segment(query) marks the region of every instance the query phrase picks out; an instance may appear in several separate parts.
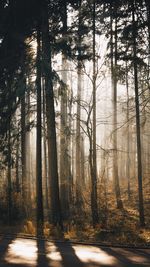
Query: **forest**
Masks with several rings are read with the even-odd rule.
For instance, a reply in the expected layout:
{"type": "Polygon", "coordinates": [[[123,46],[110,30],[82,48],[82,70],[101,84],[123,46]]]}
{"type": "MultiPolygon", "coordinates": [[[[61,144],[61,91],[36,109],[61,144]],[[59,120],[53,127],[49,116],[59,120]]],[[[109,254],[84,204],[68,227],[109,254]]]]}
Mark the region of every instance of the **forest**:
{"type": "Polygon", "coordinates": [[[0,233],[19,233],[35,236],[42,236],[55,239],[99,241],[105,243],[150,245],[150,89],[150,0],[88,0],[29,0],[0,0],[0,7],[0,233]]]}

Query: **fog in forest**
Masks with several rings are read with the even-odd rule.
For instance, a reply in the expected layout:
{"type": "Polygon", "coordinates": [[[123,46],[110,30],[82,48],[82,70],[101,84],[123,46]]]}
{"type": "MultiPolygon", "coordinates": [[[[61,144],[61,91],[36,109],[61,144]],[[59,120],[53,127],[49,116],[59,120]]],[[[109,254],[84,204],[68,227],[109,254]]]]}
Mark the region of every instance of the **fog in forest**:
{"type": "Polygon", "coordinates": [[[49,238],[68,240],[100,241],[105,243],[126,244],[149,244],[150,226],[150,143],[149,139],[150,133],[150,86],[149,82],[150,62],[150,5],[148,0],[128,1],[88,1],[84,0],[74,1],[34,1],[5,1],[0,2],[0,180],[0,232],[43,236],[49,238]]]}

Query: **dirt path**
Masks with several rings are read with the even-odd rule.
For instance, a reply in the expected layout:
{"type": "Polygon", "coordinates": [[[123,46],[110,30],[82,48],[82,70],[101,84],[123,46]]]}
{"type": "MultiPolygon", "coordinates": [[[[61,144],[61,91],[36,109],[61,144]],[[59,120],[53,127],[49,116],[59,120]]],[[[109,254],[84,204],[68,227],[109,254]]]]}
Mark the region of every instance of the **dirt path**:
{"type": "Polygon", "coordinates": [[[12,266],[29,267],[27,266],[38,267],[104,267],[108,266],[117,267],[142,267],[146,266],[150,267],[150,249],[134,249],[122,248],[104,247],[88,245],[73,244],[65,242],[49,242],[41,240],[28,239],[22,238],[4,238],[0,240],[0,267],[12,266]]]}

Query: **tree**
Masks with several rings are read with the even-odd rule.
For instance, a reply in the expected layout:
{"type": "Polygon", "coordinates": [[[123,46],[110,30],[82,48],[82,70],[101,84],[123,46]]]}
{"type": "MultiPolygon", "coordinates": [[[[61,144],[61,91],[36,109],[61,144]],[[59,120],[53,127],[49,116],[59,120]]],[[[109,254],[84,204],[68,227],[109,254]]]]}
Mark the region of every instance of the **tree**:
{"type": "Polygon", "coordinates": [[[83,188],[84,184],[84,177],[82,177],[81,168],[82,170],[83,166],[81,166],[81,120],[81,106],[80,101],[81,103],[82,85],[82,58],[81,60],[82,54],[82,38],[81,34],[82,34],[81,30],[82,26],[81,21],[81,15],[82,9],[81,11],[82,5],[82,1],[78,1],[78,26],[77,49],[77,54],[78,52],[77,61],[77,109],[76,116],[77,114],[76,123],[76,157],[75,155],[76,161],[76,207],[78,212],[83,209],[83,199],[81,189],[83,188]]]}
{"type": "Polygon", "coordinates": [[[69,192],[69,188],[70,182],[69,184],[71,170],[70,172],[69,150],[69,148],[68,141],[69,137],[68,116],[67,108],[68,100],[68,96],[67,75],[67,58],[65,48],[66,48],[67,36],[67,1],[63,1],[62,6],[62,24],[63,22],[62,31],[62,77],[61,90],[60,117],[60,194],[62,211],[62,215],[64,219],[68,219],[70,211],[69,212],[70,207],[69,192]]]}
{"type": "Polygon", "coordinates": [[[26,193],[26,174],[26,108],[25,97],[26,85],[26,81],[25,72],[23,68],[22,72],[20,82],[21,80],[20,84],[22,93],[21,98],[21,152],[22,170],[22,195],[24,202],[25,204],[27,200],[26,193]]]}
{"type": "Polygon", "coordinates": [[[41,140],[42,142],[42,137],[41,130],[42,132],[41,117],[41,32],[39,24],[37,27],[37,76],[36,80],[37,92],[37,129],[36,148],[36,190],[37,196],[36,194],[37,202],[37,233],[38,235],[43,234],[43,224],[44,220],[43,207],[43,201],[42,182],[42,145],[41,140]]]}
{"type": "Polygon", "coordinates": [[[62,222],[62,218],[60,204],[59,192],[58,175],[57,156],[56,133],[55,118],[54,95],[53,88],[53,84],[52,80],[53,76],[51,62],[51,50],[49,34],[49,30],[48,9],[47,2],[45,1],[41,3],[42,11],[42,57],[43,73],[45,81],[45,85],[46,107],[47,126],[48,148],[48,156],[49,176],[50,188],[51,210],[51,220],[54,225],[59,225],[63,228],[62,222]]]}
{"type": "Polygon", "coordinates": [[[95,11],[96,5],[95,0],[93,2],[92,8],[93,7],[92,11],[93,15],[93,19],[92,23],[93,31],[93,120],[92,139],[92,162],[91,181],[92,186],[91,189],[91,204],[92,214],[93,226],[95,227],[99,222],[98,208],[97,197],[97,164],[96,145],[96,63],[95,44],[95,36],[96,32],[95,25],[95,11]]]}
{"type": "Polygon", "coordinates": [[[135,95],[135,99],[136,117],[136,126],[137,144],[137,151],[138,169],[138,181],[139,199],[139,211],[140,225],[143,226],[145,225],[144,211],[143,198],[142,178],[142,169],[141,150],[141,143],[140,124],[140,119],[139,100],[138,81],[138,76],[137,57],[137,43],[136,41],[137,29],[135,17],[135,0],[132,5],[132,28],[133,46],[133,59],[134,77],[134,81],[135,95]]]}
{"type": "Polygon", "coordinates": [[[117,134],[116,130],[117,126],[117,19],[116,15],[117,5],[112,6],[112,4],[111,4],[110,8],[111,10],[110,17],[111,23],[110,21],[111,27],[111,38],[110,42],[111,56],[111,76],[113,95],[113,173],[114,187],[116,198],[117,204],[117,208],[123,208],[123,204],[122,203],[120,189],[118,173],[117,146],[117,134]],[[113,43],[113,7],[115,10],[115,19],[114,42],[114,46],[113,43]]]}
{"type": "Polygon", "coordinates": [[[129,201],[131,196],[130,181],[130,160],[131,162],[130,155],[130,132],[129,117],[129,90],[128,75],[128,67],[126,62],[126,82],[127,98],[127,156],[126,171],[127,178],[128,184],[128,199],[129,201]]]}
{"type": "Polygon", "coordinates": [[[48,174],[47,153],[47,132],[46,119],[46,115],[45,98],[45,89],[44,80],[43,83],[43,146],[44,162],[44,174],[45,180],[44,178],[45,192],[44,190],[45,194],[44,193],[45,197],[45,206],[48,211],[49,209],[49,191],[48,174]]]}

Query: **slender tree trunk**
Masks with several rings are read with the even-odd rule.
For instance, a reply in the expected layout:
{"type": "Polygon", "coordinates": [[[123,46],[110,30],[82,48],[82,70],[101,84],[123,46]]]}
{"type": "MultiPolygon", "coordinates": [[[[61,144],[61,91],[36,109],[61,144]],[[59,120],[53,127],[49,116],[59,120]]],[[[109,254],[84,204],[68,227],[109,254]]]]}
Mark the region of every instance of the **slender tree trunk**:
{"type": "Polygon", "coordinates": [[[126,167],[126,171],[128,186],[127,184],[128,195],[128,199],[129,201],[131,196],[130,183],[130,133],[129,118],[129,90],[128,77],[127,62],[126,64],[126,81],[127,97],[127,154],[126,167]]]}
{"type": "MultiPolygon", "coordinates": [[[[73,204],[75,207],[76,193],[75,184],[76,168],[76,131],[75,133],[76,129],[76,122],[74,119],[72,122],[72,130],[71,143],[71,147],[72,155],[71,153],[72,160],[71,158],[72,172],[72,198],[73,204]]],[[[73,113],[74,115],[74,111],[73,109],[73,113]]],[[[75,211],[75,208],[74,209],[75,211]]]]}
{"type": "MultiPolygon", "coordinates": [[[[69,219],[70,213],[70,206],[71,200],[70,196],[71,186],[70,179],[71,181],[71,165],[69,151],[70,153],[70,133],[69,122],[68,113],[69,103],[68,99],[69,97],[68,92],[69,94],[67,83],[67,71],[68,67],[67,58],[65,54],[65,51],[63,51],[62,56],[62,78],[63,84],[61,94],[61,112],[60,127],[61,125],[60,134],[60,192],[61,202],[62,216],[65,220],[69,219]]],[[[63,10],[63,33],[62,33],[65,43],[67,40],[67,1],[64,1],[63,10]]]]}
{"type": "Polygon", "coordinates": [[[9,122],[8,137],[8,175],[7,173],[8,181],[8,224],[11,225],[12,221],[12,184],[11,179],[12,181],[11,174],[11,118],[9,122]]]}
{"type": "Polygon", "coordinates": [[[98,208],[97,193],[97,161],[96,142],[96,63],[95,40],[95,33],[96,35],[95,28],[95,9],[96,7],[95,0],[93,2],[93,122],[92,141],[92,148],[93,152],[92,155],[93,156],[92,160],[93,166],[92,171],[92,175],[91,179],[92,179],[91,198],[92,217],[93,223],[93,227],[95,227],[99,222],[98,208]]]}
{"type": "Polygon", "coordinates": [[[78,57],[77,76],[77,109],[76,114],[77,112],[76,127],[76,154],[75,159],[76,159],[75,163],[76,173],[76,203],[77,213],[81,210],[83,209],[83,199],[82,195],[83,185],[83,178],[81,174],[81,170],[82,166],[81,165],[81,125],[80,127],[81,119],[81,101],[82,81],[82,71],[81,52],[81,47],[82,43],[81,38],[81,10],[82,0],[80,0],[78,3],[78,45],[78,57]]]}
{"type": "MultiPolygon", "coordinates": [[[[114,50],[113,47],[113,24],[112,13],[111,15],[111,77],[112,81],[113,97],[113,170],[114,188],[116,197],[117,207],[118,208],[123,208],[123,204],[122,203],[120,189],[118,171],[118,164],[117,145],[117,130],[116,132],[117,124],[117,19],[115,19],[115,51],[114,50]],[[114,51],[115,53],[114,59],[114,63],[113,60],[113,53],[114,51]]],[[[112,11],[112,6],[111,8],[111,13],[112,11]]]]}
{"type": "Polygon", "coordinates": [[[51,49],[49,35],[49,30],[48,11],[48,7],[46,2],[45,0],[42,4],[42,32],[43,54],[43,73],[45,78],[45,82],[46,104],[46,114],[47,120],[48,142],[48,153],[49,175],[50,187],[51,209],[51,222],[55,225],[59,224],[61,228],[63,228],[61,211],[59,195],[58,169],[57,156],[56,133],[55,118],[54,97],[53,88],[52,78],[51,55],[51,49]]]}
{"type": "MultiPolygon", "coordinates": [[[[20,186],[19,171],[19,134],[17,137],[16,152],[16,192],[19,193],[20,191],[20,186]]],[[[18,133],[19,131],[19,126],[18,128],[18,133]]]]}
{"type": "Polygon", "coordinates": [[[85,138],[84,134],[81,134],[81,179],[83,184],[82,185],[83,187],[81,188],[85,189],[85,147],[84,136],[85,138]]]}
{"type": "MultiPolygon", "coordinates": [[[[24,203],[26,203],[26,114],[25,105],[26,107],[25,100],[25,89],[24,92],[21,98],[21,153],[22,169],[22,195],[24,203]]],[[[25,77],[24,79],[24,86],[26,86],[25,83],[26,85],[25,77]]],[[[26,213],[26,207],[24,207],[26,213]]],[[[23,74],[24,76],[24,73],[23,74]]]]}
{"type": "Polygon", "coordinates": [[[150,73],[150,4],[149,0],[145,0],[147,12],[147,19],[148,33],[148,66],[147,79],[149,91],[149,95],[150,93],[150,81],[149,77],[150,73]]]}
{"type": "Polygon", "coordinates": [[[139,102],[138,83],[138,77],[137,58],[137,44],[136,37],[137,31],[136,27],[135,14],[135,6],[133,1],[132,8],[132,14],[133,32],[133,59],[134,77],[135,95],[135,99],[136,117],[136,128],[137,146],[137,153],[138,171],[138,184],[139,202],[139,213],[140,225],[143,226],[145,225],[144,208],[143,199],[143,195],[142,176],[142,168],[141,149],[141,143],[140,124],[140,115],[139,102]]]}
{"type": "Polygon", "coordinates": [[[42,184],[42,147],[41,140],[42,142],[41,129],[41,36],[40,27],[38,27],[37,32],[37,78],[36,82],[37,92],[37,129],[36,148],[36,189],[37,209],[37,235],[39,235],[43,234],[43,223],[44,219],[43,210],[43,203],[42,184]]]}
{"type": "MultiPolygon", "coordinates": [[[[150,98],[150,77],[149,79],[150,75],[150,2],[149,0],[145,0],[146,7],[147,13],[147,19],[148,35],[148,59],[147,74],[147,83],[149,91],[148,90],[149,94],[149,100],[150,98]]],[[[148,166],[147,171],[148,174],[150,171],[150,167],[149,169],[150,163],[150,143],[148,139],[147,150],[147,168],[148,166]]],[[[150,126],[148,122],[148,130],[150,126]]],[[[149,184],[150,186],[150,183],[149,184]]]]}
{"type": "Polygon", "coordinates": [[[69,208],[68,189],[68,171],[67,173],[68,165],[67,167],[68,161],[68,152],[67,141],[67,137],[66,132],[67,134],[67,87],[66,82],[67,84],[66,62],[67,64],[65,55],[62,55],[62,69],[63,67],[62,79],[64,83],[63,87],[62,85],[61,99],[61,103],[60,132],[60,195],[61,201],[62,213],[63,219],[67,219],[69,215],[69,208]]]}
{"type": "Polygon", "coordinates": [[[77,100],[77,111],[76,128],[76,201],[77,209],[81,209],[83,204],[82,194],[81,190],[82,186],[81,175],[81,134],[80,130],[81,112],[80,104],[81,98],[81,63],[79,59],[78,61],[78,77],[77,100]]]}
{"type": "Polygon", "coordinates": [[[26,187],[27,193],[26,191],[26,196],[28,200],[27,204],[28,206],[28,212],[30,215],[31,209],[31,168],[30,164],[31,160],[31,147],[30,126],[30,85],[31,81],[29,80],[32,78],[28,78],[27,86],[28,88],[26,96],[26,138],[25,136],[26,140],[26,187]]]}
{"type": "Polygon", "coordinates": [[[44,154],[43,152],[44,156],[44,177],[45,177],[44,179],[45,183],[44,181],[45,187],[45,205],[46,209],[49,209],[49,192],[48,187],[49,189],[48,178],[48,174],[47,153],[47,131],[46,122],[46,118],[45,114],[46,116],[45,103],[45,86],[43,82],[43,132],[44,130],[43,139],[43,146],[44,154]]]}
{"type": "MultiPolygon", "coordinates": [[[[64,51],[62,54],[62,78],[63,84],[61,94],[61,104],[60,131],[60,195],[61,201],[62,215],[65,220],[69,218],[69,180],[70,172],[69,151],[68,143],[69,135],[68,121],[67,108],[67,99],[68,95],[67,88],[67,59],[64,51]]],[[[66,42],[67,34],[67,5],[66,1],[64,1],[63,12],[63,34],[64,42],[66,42]]]]}
{"type": "Polygon", "coordinates": [[[70,92],[69,96],[68,107],[69,114],[68,119],[68,126],[70,130],[70,133],[68,137],[68,149],[70,153],[69,157],[68,161],[69,159],[69,168],[70,172],[69,177],[69,202],[71,205],[72,207],[73,201],[73,177],[74,167],[73,154],[74,153],[73,148],[73,138],[74,140],[73,134],[73,130],[72,113],[72,99],[73,95],[72,88],[70,88],[70,92]]]}

